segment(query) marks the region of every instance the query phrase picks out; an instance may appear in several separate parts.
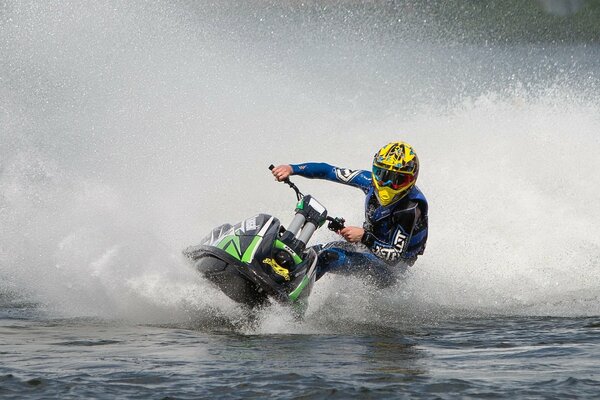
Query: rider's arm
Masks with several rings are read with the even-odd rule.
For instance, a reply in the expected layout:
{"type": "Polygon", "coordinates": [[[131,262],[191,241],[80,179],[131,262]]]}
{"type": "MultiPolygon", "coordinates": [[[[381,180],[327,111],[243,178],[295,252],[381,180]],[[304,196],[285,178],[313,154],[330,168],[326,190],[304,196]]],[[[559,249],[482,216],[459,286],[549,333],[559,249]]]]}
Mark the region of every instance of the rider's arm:
{"type": "Polygon", "coordinates": [[[364,191],[368,190],[371,184],[371,173],[363,170],[352,170],[344,168],[340,168],[326,163],[304,163],[302,164],[291,164],[293,174],[313,179],[324,179],[360,188],[364,191]]]}

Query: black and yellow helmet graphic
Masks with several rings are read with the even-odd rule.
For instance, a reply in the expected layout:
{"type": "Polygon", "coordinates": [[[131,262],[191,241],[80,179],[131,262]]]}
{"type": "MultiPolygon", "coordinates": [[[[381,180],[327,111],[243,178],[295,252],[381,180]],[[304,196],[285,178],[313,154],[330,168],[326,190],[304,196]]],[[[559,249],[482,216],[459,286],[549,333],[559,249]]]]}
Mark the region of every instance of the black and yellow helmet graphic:
{"type": "Polygon", "coordinates": [[[372,178],[375,189],[375,194],[381,205],[386,206],[391,204],[403,198],[415,184],[418,176],[419,168],[419,160],[412,146],[404,142],[392,142],[383,147],[375,154],[373,163],[372,178]]]}

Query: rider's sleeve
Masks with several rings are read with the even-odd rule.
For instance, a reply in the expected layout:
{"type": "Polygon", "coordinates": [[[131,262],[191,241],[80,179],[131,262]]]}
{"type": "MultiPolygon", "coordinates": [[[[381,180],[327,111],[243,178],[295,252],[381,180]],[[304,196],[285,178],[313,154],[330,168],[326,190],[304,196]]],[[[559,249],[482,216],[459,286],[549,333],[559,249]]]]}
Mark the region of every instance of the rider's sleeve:
{"type": "Polygon", "coordinates": [[[423,254],[427,240],[428,228],[427,213],[423,212],[417,203],[412,203],[411,207],[395,213],[392,217],[396,226],[389,237],[377,237],[373,232],[365,231],[361,242],[369,248],[374,255],[391,264],[401,261],[411,265],[416,261],[418,255],[423,254]]]}
{"type": "Polygon", "coordinates": [[[369,190],[371,183],[371,173],[364,170],[352,170],[345,168],[341,168],[324,163],[305,163],[301,164],[291,164],[293,174],[314,179],[323,179],[348,185],[357,187],[366,192],[369,190]]]}

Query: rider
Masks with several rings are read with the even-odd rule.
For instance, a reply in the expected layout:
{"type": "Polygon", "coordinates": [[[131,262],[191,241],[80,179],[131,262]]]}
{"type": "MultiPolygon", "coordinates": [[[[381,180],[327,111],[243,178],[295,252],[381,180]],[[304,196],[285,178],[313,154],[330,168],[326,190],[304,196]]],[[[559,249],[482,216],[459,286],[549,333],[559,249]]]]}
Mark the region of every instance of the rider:
{"type": "Polygon", "coordinates": [[[419,170],[419,160],[412,146],[404,142],[393,142],[384,146],[375,154],[371,172],[364,170],[353,170],[341,168],[324,163],[310,163],[281,165],[273,169],[272,173],[278,181],[283,181],[291,175],[297,175],[309,178],[324,179],[360,188],[366,195],[365,208],[365,220],[363,227],[347,226],[338,232],[347,242],[339,241],[316,247],[320,249],[318,279],[326,272],[333,272],[357,275],[365,273],[373,278],[379,286],[388,286],[394,282],[398,270],[403,271],[409,266],[413,265],[419,255],[423,254],[426,244],[428,229],[428,205],[425,196],[415,185],[419,170]],[[360,249],[360,244],[365,245],[369,252],[360,249]]]}

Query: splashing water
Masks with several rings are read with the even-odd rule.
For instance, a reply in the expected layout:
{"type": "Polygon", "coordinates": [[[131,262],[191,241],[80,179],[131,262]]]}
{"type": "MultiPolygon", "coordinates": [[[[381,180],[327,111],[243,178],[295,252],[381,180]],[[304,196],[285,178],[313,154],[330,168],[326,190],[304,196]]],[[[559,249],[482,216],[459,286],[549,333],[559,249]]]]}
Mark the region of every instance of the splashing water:
{"type": "MultiPolygon", "coordinates": [[[[323,161],[346,167],[368,169],[373,151],[388,141],[402,139],[415,145],[423,165],[419,185],[430,200],[430,236],[427,251],[400,285],[378,293],[358,280],[329,276],[318,283],[304,324],[282,317],[278,307],[265,310],[259,318],[258,332],[326,330],[347,322],[392,325],[425,315],[488,313],[567,316],[600,314],[600,216],[598,211],[600,106],[600,48],[571,45],[533,46],[485,46],[421,41],[411,25],[397,35],[371,34],[366,25],[312,19],[310,10],[266,8],[255,14],[235,13],[228,5],[146,4],[137,2],[85,5],[46,2],[30,4],[6,4],[1,8],[0,115],[0,296],[5,301],[33,302],[49,312],[70,316],[98,316],[164,324],[216,314],[243,319],[241,309],[197,276],[180,257],[179,249],[196,242],[213,226],[260,212],[274,213],[285,222],[291,217],[294,196],[272,180],[265,167],[271,163],[323,161]],[[304,20],[290,28],[285,21],[304,20]]],[[[362,195],[356,190],[329,183],[295,179],[304,192],[312,192],[334,213],[357,225],[362,223],[362,195]]],[[[319,232],[316,240],[333,240],[333,233],[319,232]]]]}

